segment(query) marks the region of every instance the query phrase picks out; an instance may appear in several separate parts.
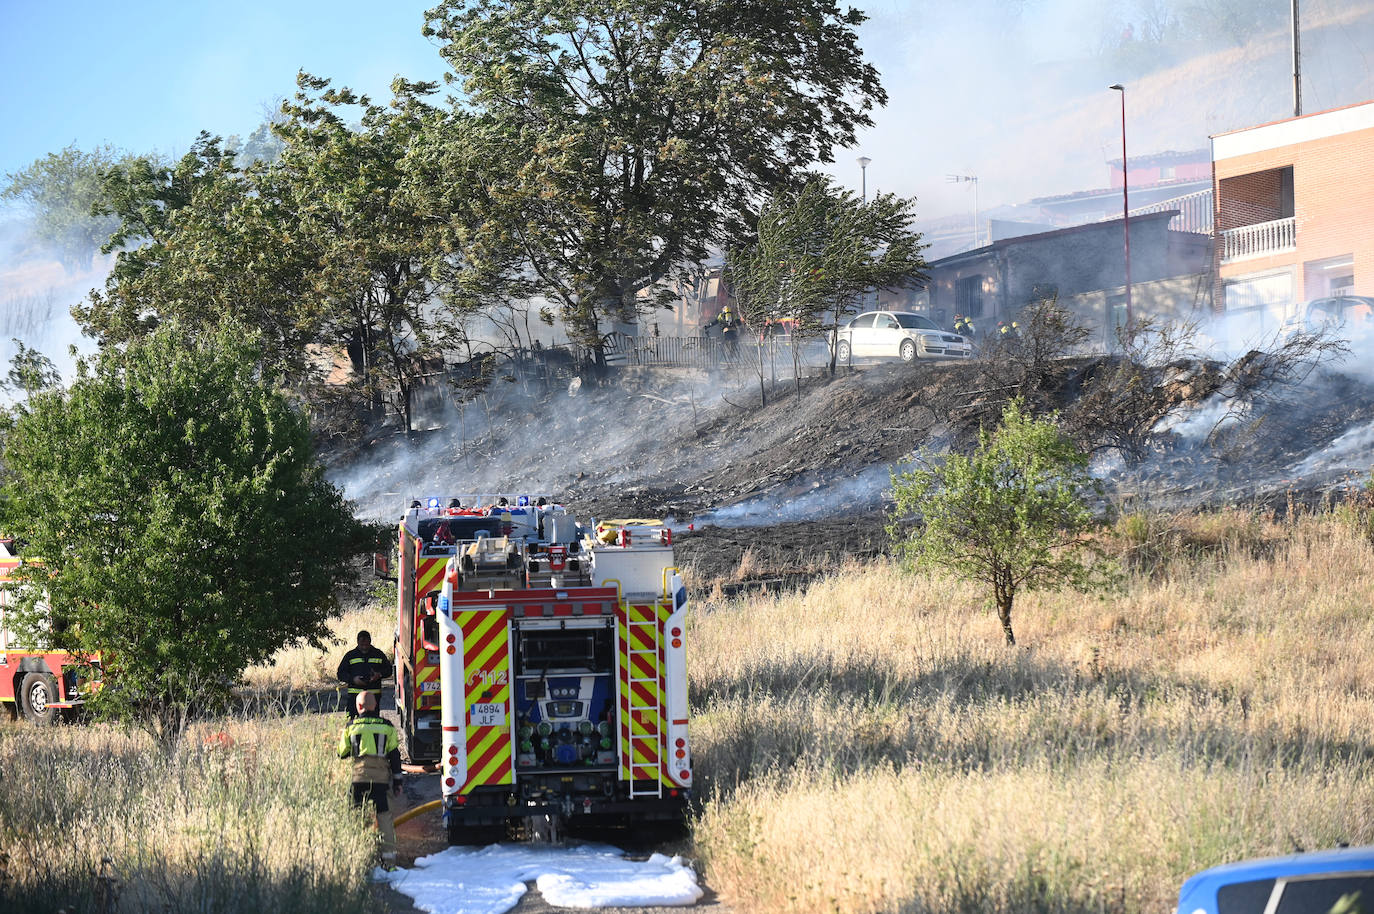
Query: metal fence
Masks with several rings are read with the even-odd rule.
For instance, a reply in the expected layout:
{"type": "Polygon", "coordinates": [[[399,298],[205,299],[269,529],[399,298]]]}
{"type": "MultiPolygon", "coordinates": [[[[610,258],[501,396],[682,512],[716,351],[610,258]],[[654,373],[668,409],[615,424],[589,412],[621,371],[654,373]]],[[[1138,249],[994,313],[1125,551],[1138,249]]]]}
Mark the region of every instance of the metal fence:
{"type": "MultiPolygon", "coordinates": [[[[782,367],[793,363],[792,339],[785,335],[762,338],[745,332],[733,341],[714,336],[675,337],[661,336],[634,336],[614,332],[606,341],[606,361],[613,365],[710,369],[741,366],[757,369],[759,365],[782,367]]],[[[804,338],[797,342],[801,347],[797,360],[801,367],[813,368],[828,362],[828,347],[823,339],[804,338]]]]}

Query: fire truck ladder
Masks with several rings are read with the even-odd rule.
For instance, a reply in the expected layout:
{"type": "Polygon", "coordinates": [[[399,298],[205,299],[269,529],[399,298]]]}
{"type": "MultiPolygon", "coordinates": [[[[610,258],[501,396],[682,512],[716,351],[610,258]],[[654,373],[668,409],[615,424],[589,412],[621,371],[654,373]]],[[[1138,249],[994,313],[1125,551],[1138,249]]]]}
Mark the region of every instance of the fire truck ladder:
{"type": "Polygon", "coordinates": [[[660,680],[661,670],[656,606],[638,607],[626,604],[626,627],[629,665],[628,674],[630,721],[629,753],[630,797],[663,796],[659,770],[662,760],[660,680]],[[637,660],[642,669],[651,671],[651,675],[637,675],[637,660]],[[639,611],[648,614],[648,619],[636,618],[639,611]],[[635,647],[637,642],[650,644],[648,648],[635,647]],[[643,781],[652,781],[652,786],[637,786],[643,781]],[[635,733],[636,723],[646,732],[635,733]],[[648,761],[636,762],[637,755],[641,755],[648,761]]]}

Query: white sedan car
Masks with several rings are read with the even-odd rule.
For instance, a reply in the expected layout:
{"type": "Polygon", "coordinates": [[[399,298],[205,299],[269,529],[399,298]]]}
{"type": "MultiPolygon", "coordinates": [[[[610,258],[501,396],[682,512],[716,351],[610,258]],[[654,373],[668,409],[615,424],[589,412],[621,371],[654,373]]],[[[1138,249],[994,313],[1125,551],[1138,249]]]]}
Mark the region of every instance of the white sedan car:
{"type": "Polygon", "coordinates": [[[838,336],[836,355],[839,363],[846,364],[855,358],[872,357],[896,357],[908,362],[921,358],[969,358],[972,353],[972,342],[962,335],[942,329],[927,317],[910,312],[870,311],[859,315],[841,327],[838,336]]]}

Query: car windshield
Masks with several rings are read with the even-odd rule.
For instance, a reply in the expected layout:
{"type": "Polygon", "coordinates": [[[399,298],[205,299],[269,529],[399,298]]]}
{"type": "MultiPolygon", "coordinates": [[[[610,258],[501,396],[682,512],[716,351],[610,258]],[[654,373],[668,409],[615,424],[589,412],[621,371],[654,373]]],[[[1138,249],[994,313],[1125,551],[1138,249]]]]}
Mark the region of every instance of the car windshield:
{"type": "Polygon", "coordinates": [[[935,330],[941,329],[934,322],[927,318],[916,314],[908,313],[897,313],[895,316],[901,327],[908,329],[935,330]]]}

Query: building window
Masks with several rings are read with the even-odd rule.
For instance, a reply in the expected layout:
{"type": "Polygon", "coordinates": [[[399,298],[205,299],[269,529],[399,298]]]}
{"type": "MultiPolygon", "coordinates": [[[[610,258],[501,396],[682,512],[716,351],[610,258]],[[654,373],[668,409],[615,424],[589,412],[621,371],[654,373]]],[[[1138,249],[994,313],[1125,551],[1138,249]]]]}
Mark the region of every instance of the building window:
{"type": "Polygon", "coordinates": [[[955,309],[957,313],[972,318],[978,318],[984,314],[983,293],[984,278],[981,273],[957,279],[955,289],[955,309]]]}
{"type": "Polygon", "coordinates": [[[1175,166],[1161,166],[1159,179],[1162,181],[1174,180],[1176,176],[1176,170],[1175,166]]]}
{"type": "Polygon", "coordinates": [[[1243,323],[1232,325],[1249,327],[1249,332],[1268,333],[1282,326],[1295,299],[1294,275],[1291,269],[1251,275],[1225,281],[1222,290],[1224,311],[1229,315],[1245,315],[1237,318],[1243,323]]]}
{"type": "Polygon", "coordinates": [[[1316,261],[1309,261],[1303,264],[1304,282],[1304,298],[1309,299],[1350,294],[1353,290],[1355,280],[1354,273],[1354,253],[1316,261]]]}

